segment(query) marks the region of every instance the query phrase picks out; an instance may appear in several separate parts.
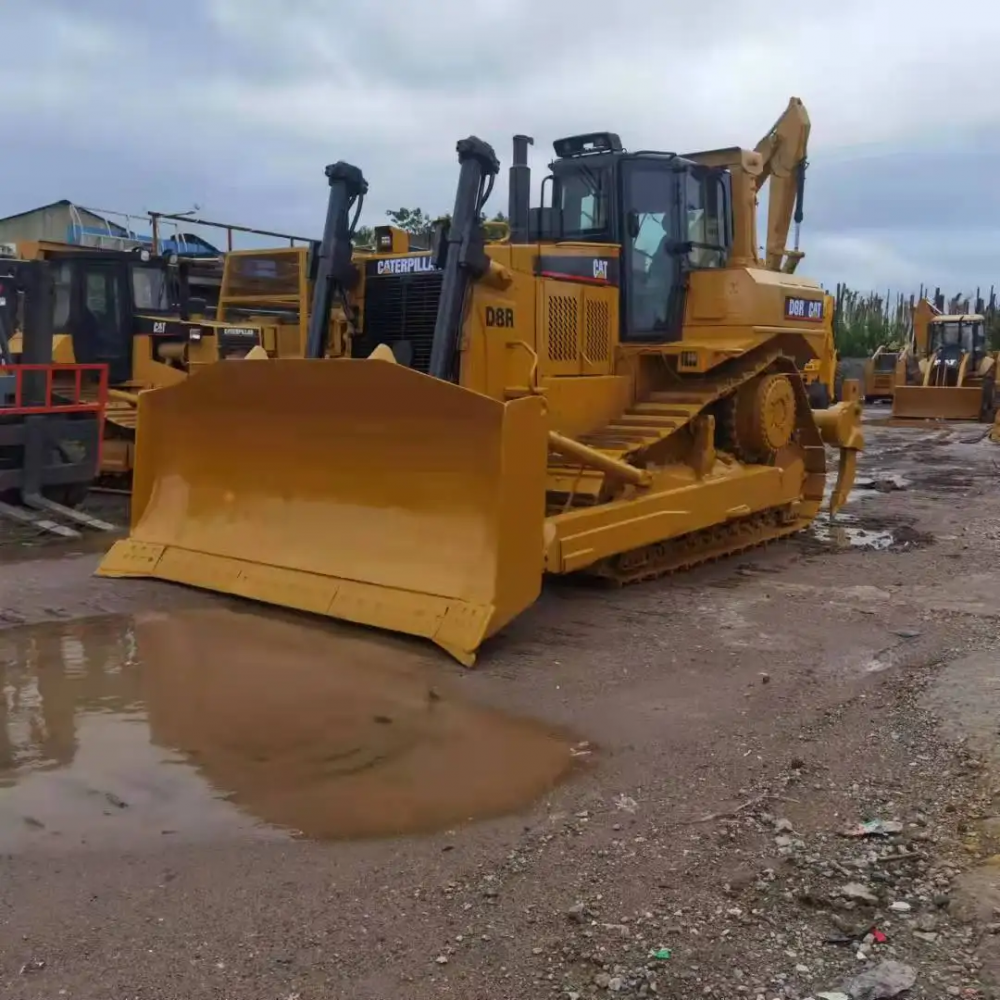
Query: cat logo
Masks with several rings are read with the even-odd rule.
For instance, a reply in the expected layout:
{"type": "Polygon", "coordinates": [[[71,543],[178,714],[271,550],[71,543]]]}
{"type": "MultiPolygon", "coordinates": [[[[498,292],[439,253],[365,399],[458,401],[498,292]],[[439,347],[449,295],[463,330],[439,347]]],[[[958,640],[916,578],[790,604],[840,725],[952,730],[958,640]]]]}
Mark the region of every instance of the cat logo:
{"type": "Polygon", "coordinates": [[[608,260],[595,259],[593,262],[593,275],[594,279],[602,281],[608,281],[608,260]]]}

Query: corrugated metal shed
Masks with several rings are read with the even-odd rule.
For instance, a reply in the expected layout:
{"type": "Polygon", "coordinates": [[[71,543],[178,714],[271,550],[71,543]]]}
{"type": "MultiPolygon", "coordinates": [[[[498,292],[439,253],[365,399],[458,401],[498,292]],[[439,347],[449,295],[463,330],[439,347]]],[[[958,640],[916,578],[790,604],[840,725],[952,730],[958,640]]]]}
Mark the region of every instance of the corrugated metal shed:
{"type": "Polygon", "coordinates": [[[0,243],[15,243],[28,240],[48,241],[105,247],[115,249],[124,249],[135,245],[134,235],[124,226],[103,215],[64,199],[37,208],[0,219],[0,243]]]}

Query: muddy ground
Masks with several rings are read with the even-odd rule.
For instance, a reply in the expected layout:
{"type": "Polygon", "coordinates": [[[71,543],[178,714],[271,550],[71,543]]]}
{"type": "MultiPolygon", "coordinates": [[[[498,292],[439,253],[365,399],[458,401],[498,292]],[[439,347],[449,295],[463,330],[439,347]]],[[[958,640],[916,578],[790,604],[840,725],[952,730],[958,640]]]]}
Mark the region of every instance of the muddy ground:
{"type": "MultiPolygon", "coordinates": [[[[880,424],[872,410],[860,485],[839,524],[668,580],[618,591],[560,583],[483,652],[475,671],[465,671],[423,645],[240,605],[160,584],[92,579],[99,552],[7,529],[0,547],[0,642],[5,740],[0,747],[0,994],[12,998],[426,998],[757,997],[882,996],[908,985],[910,997],[1000,997],[1000,689],[996,640],[1000,626],[1000,450],[974,425],[901,429],[880,424]]],[[[96,512],[123,521],[122,498],[101,496],[96,512]]]]}

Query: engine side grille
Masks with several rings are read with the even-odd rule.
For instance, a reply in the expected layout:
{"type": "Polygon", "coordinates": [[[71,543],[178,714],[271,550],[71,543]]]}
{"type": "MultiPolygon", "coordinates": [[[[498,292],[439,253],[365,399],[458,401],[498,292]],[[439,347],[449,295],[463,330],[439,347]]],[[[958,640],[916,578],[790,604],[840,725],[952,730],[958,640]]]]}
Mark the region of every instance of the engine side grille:
{"type": "MultiPolygon", "coordinates": [[[[361,336],[354,339],[352,349],[353,357],[367,357],[377,345],[384,343],[392,347],[400,342],[408,344],[412,351],[411,368],[427,374],[429,370],[433,336],[442,284],[442,272],[437,272],[400,275],[368,276],[365,283],[363,329],[361,336]]],[[[397,350],[397,360],[403,360],[397,350]]]]}

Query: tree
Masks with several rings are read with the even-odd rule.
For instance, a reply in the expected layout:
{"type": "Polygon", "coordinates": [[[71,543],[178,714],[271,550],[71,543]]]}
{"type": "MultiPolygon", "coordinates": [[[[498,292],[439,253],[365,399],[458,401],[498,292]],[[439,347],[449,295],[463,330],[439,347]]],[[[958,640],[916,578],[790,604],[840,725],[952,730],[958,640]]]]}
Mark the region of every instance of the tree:
{"type": "Polygon", "coordinates": [[[427,239],[433,234],[435,220],[419,208],[411,209],[406,207],[395,210],[390,210],[386,213],[391,223],[398,228],[403,230],[411,235],[427,239]]]}
{"type": "MultiPolygon", "coordinates": [[[[406,232],[414,238],[414,242],[429,247],[436,227],[439,223],[450,221],[450,215],[433,217],[422,209],[402,207],[394,210],[389,210],[385,213],[392,225],[406,232]]],[[[488,238],[499,238],[506,232],[507,216],[501,211],[488,220],[484,220],[488,238]]],[[[374,247],[374,227],[359,226],[355,234],[354,242],[357,247],[374,247]]]]}

